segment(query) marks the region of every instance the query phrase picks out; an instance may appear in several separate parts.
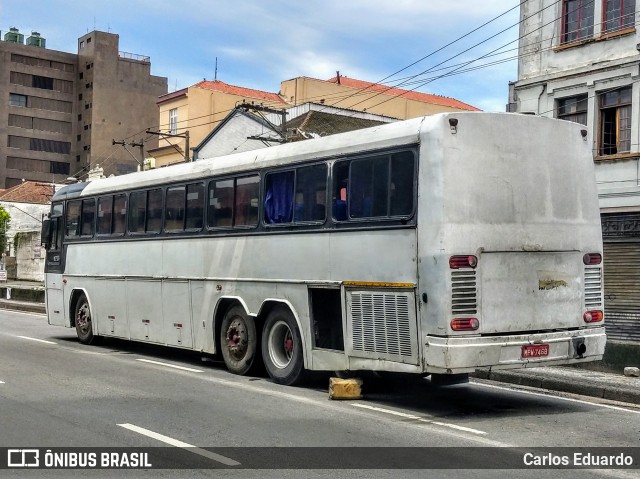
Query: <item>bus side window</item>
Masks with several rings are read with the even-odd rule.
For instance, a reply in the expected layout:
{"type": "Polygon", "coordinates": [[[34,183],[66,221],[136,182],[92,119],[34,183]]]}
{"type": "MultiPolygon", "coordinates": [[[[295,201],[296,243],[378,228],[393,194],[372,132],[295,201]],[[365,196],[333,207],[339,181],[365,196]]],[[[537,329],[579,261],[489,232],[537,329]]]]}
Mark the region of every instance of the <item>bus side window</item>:
{"type": "Polygon", "coordinates": [[[96,225],[96,235],[109,235],[111,232],[111,228],[113,208],[113,196],[99,197],[98,202],[96,225]]]}
{"type": "Polygon", "coordinates": [[[392,155],[391,160],[391,166],[390,201],[390,216],[406,216],[411,214],[413,210],[415,158],[412,152],[408,151],[392,155]]]}
{"type": "Polygon", "coordinates": [[[122,235],[125,233],[126,225],[126,220],[127,198],[125,194],[120,194],[114,196],[113,219],[113,235],[122,235]]]}
{"type": "Polygon", "coordinates": [[[140,233],[144,232],[145,225],[146,205],[146,191],[137,191],[130,194],[129,203],[128,228],[129,232],[136,233],[140,233]]]}
{"type": "Polygon", "coordinates": [[[94,227],[95,213],[96,203],[95,199],[82,200],[82,211],[81,232],[81,236],[85,237],[89,237],[93,236],[94,231],[94,227]]]}
{"type": "Polygon", "coordinates": [[[79,236],[80,232],[80,224],[81,202],[79,199],[74,201],[67,202],[65,237],[69,238],[73,238],[79,236]]]}
{"type": "Polygon", "coordinates": [[[165,222],[164,227],[165,231],[180,231],[184,230],[185,218],[186,192],[185,186],[180,186],[178,187],[172,187],[168,188],[166,193],[165,216],[165,222]]]}
{"type": "Polygon", "coordinates": [[[258,222],[258,213],[259,183],[259,175],[236,179],[235,194],[234,217],[234,226],[256,226],[258,222]]]}
{"type": "Polygon", "coordinates": [[[147,212],[147,216],[146,233],[158,233],[161,229],[162,223],[163,191],[159,187],[158,189],[153,189],[148,191],[147,212]]]}
{"type": "Polygon", "coordinates": [[[325,164],[320,164],[311,166],[298,168],[296,172],[296,188],[294,214],[294,222],[316,222],[325,220],[326,212],[326,196],[327,168],[325,164]]]}
{"type": "Polygon", "coordinates": [[[284,171],[286,172],[271,173],[266,176],[266,185],[264,203],[264,216],[266,224],[274,224],[291,223],[293,218],[293,206],[295,171],[284,171]]]}
{"type": "Polygon", "coordinates": [[[201,230],[203,226],[204,190],[204,183],[195,183],[187,185],[186,204],[186,230],[201,230]]]}
{"type": "Polygon", "coordinates": [[[226,180],[220,180],[212,181],[209,185],[209,197],[207,209],[207,226],[212,228],[221,227],[232,227],[234,196],[234,180],[228,179],[226,180]]]}
{"type": "Polygon", "coordinates": [[[344,221],[348,219],[347,212],[348,189],[349,161],[343,161],[335,164],[333,168],[333,191],[332,195],[333,209],[333,216],[338,221],[344,221]]]}

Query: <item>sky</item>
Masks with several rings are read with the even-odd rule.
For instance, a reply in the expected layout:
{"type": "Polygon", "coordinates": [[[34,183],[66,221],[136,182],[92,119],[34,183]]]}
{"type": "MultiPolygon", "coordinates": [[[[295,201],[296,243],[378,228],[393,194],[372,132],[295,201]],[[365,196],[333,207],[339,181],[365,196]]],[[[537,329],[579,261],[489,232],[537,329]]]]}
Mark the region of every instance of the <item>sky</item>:
{"type": "Polygon", "coordinates": [[[333,78],[337,71],[348,77],[455,98],[486,111],[504,111],[508,98],[508,82],[516,80],[519,0],[305,0],[32,0],[0,0],[0,30],[2,35],[14,26],[27,37],[35,30],[45,38],[49,49],[77,53],[77,38],[95,29],[119,34],[119,51],[150,56],[152,74],[168,78],[169,92],[187,87],[204,79],[210,80],[217,79],[230,84],[278,93],[281,81],[301,76],[325,79],[333,78]]]}

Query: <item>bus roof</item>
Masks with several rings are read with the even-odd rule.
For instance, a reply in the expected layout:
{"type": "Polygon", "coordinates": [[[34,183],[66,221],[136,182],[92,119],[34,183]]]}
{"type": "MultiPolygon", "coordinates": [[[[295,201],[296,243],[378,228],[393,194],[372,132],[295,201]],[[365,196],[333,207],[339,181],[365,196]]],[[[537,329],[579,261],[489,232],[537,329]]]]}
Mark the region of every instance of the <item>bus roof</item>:
{"type": "Polygon", "coordinates": [[[277,166],[308,160],[355,153],[418,143],[421,127],[424,117],[313,139],[223,156],[151,170],[97,180],[85,183],[71,185],[63,188],[54,195],[53,201],[82,196],[88,196],[156,185],[172,182],[185,181],[277,166]]]}

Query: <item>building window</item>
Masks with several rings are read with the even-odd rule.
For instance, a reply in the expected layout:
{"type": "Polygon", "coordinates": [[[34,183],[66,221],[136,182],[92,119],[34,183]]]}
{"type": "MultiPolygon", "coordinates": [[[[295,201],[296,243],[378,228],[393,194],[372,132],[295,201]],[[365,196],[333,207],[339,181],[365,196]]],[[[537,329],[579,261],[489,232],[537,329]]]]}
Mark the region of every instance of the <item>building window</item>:
{"type": "Polygon", "coordinates": [[[631,87],[605,92],[599,96],[600,106],[600,142],[599,155],[612,155],[630,152],[631,142],[631,97],[632,91],[631,87]]]}
{"type": "Polygon", "coordinates": [[[79,47],[80,49],[84,48],[85,44],[85,42],[84,41],[80,41],[79,47]]]}
{"type": "Polygon", "coordinates": [[[629,28],[634,27],[635,23],[635,0],[604,0],[603,13],[604,20],[603,25],[603,33],[613,32],[629,28]]]}
{"type": "Polygon", "coordinates": [[[13,94],[12,92],[10,95],[10,106],[23,107],[27,107],[27,96],[18,94],[13,94]]]}
{"type": "Polygon", "coordinates": [[[594,0],[563,0],[562,23],[562,43],[567,43],[587,39],[593,36],[594,20],[594,0]]]}
{"type": "Polygon", "coordinates": [[[585,125],[587,124],[587,100],[588,96],[585,94],[579,96],[560,99],[558,101],[557,118],[578,123],[585,125]]]}
{"type": "Polygon", "coordinates": [[[176,134],[177,132],[177,108],[176,108],[169,110],[169,129],[170,134],[176,134]]]}

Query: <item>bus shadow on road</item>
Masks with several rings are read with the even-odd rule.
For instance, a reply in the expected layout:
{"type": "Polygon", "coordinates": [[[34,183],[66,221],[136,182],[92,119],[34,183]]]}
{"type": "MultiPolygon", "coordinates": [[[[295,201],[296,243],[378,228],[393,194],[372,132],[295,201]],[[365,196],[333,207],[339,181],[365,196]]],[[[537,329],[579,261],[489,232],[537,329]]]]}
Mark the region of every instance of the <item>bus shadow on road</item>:
{"type": "MultiPolygon", "coordinates": [[[[589,405],[564,402],[560,403],[552,396],[526,394],[506,388],[488,388],[473,382],[447,386],[433,384],[431,378],[408,374],[359,372],[350,374],[363,380],[363,401],[393,408],[399,408],[432,417],[449,418],[479,417],[486,418],[503,416],[506,414],[518,416],[563,414],[570,410],[584,410],[589,405]]],[[[89,346],[79,344],[77,337],[71,335],[52,337],[56,341],[75,344],[82,348],[94,348],[103,353],[118,355],[137,355],[162,361],[203,369],[210,369],[226,374],[231,378],[237,377],[228,372],[221,357],[190,350],[179,349],[162,345],[130,341],[123,339],[102,337],[97,343],[89,346]]],[[[309,372],[305,380],[298,388],[328,393],[329,379],[337,374],[333,372],[317,371],[309,372]]],[[[250,381],[269,381],[268,376],[263,368],[257,368],[249,378],[250,381]]]]}

